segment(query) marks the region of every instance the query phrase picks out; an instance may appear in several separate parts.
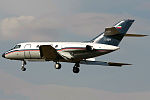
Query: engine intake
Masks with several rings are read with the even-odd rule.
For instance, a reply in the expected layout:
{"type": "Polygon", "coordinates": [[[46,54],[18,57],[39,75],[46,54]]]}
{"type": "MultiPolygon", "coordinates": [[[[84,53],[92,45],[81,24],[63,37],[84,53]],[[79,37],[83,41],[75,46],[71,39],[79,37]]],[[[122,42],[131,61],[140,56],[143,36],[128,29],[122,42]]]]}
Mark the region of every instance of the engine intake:
{"type": "Polygon", "coordinates": [[[86,50],[91,51],[94,49],[92,46],[88,45],[86,46],[86,50]]]}

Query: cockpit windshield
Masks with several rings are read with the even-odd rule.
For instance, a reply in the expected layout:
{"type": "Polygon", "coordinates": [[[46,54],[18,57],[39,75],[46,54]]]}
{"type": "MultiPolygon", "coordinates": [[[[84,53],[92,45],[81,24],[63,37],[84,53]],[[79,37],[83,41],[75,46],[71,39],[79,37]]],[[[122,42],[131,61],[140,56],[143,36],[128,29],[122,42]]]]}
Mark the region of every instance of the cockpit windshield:
{"type": "Polygon", "coordinates": [[[12,49],[17,49],[21,47],[21,45],[17,45],[12,49]]]}

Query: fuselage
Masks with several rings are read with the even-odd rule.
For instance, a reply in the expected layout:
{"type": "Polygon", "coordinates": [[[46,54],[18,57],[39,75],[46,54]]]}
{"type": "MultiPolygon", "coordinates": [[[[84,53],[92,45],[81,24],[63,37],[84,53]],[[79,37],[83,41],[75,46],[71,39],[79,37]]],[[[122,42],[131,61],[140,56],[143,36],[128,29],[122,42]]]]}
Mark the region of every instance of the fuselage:
{"type": "MultiPolygon", "coordinates": [[[[4,54],[5,58],[13,60],[20,60],[37,61],[45,61],[41,56],[39,47],[42,45],[50,45],[57,50],[58,53],[60,54],[67,53],[65,52],[69,53],[72,58],[72,60],[69,60],[67,61],[63,59],[59,59],[60,63],[61,61],[70,62],[75,62],[79,60],[79,61],[85,59],[91,58],[103,55],[109,53],[118,49],[119,49],[119,47],[110,45],[102,44],[93,43],[81,42],[27,42],[25,43],[21,43],[17,44],[14,48],[10,50],[5,53],[4,54]],[[87,50],[87,45],[93,48],[93,50],[87,50]]],[[[53,59],[50,60],[53,61],[53,59]]]]}

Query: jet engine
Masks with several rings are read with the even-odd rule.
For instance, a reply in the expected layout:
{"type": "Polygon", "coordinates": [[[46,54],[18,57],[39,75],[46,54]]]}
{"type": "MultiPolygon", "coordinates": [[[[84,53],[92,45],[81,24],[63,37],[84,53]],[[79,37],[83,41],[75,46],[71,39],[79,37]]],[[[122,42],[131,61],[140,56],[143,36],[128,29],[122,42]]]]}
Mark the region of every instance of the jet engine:
{"type": "Polygon", "coordinates": [[[86,48],[86,50],[90,51],[94,50],[93,46],[87,45],[86,48]]]}

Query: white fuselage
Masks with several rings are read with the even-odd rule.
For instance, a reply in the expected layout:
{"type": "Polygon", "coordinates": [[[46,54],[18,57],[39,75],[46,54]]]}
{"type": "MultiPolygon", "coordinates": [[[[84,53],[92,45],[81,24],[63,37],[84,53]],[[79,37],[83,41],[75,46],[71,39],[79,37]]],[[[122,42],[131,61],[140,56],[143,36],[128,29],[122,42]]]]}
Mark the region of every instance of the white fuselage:
{"type": "MultiPolygon", "coordinates": [[[[114,46],[103,44],[92,43],[80,42],[25,42],[27,43],[23,43],[17,44],[18,48],[17,47],[6,52],[5,54],[5,58],[15,60],[20,60],[37,61],[46,61],[42,58],[41,57],[39,47],[42,45],[50,45],[54,48],[56,49],[59,54],[64,54],[69,57],[70,56],[72,60],[69,60],[67,61],[63,59],[59,59],[59,61],[71,62],[75,62],[79,60],[79,61],[85,59],[91,58],[103,55],[109,53],[118,49],[120,48],[116,46],[114,46]],[[93,50],[91,51],[87,50],[87,45],[93,48],[93,50]],[[65,53],[69,53],[69,55],[67,54],[65,53]]],[[[53,61],[53,60],[54,59],[50,60],[53,61]]]]}

